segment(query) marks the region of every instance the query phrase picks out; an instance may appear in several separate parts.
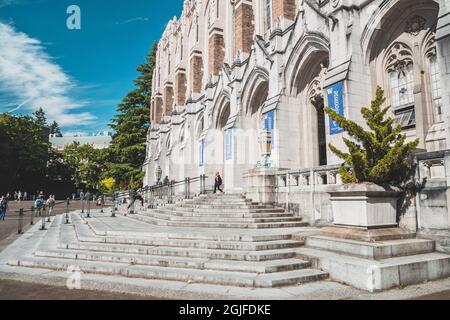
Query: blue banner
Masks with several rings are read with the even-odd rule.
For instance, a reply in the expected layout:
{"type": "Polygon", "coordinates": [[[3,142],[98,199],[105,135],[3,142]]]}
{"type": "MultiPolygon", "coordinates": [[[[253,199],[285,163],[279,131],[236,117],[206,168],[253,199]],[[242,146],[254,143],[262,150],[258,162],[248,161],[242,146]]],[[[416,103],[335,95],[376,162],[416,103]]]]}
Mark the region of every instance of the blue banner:
{"type": "Polygon", "coordinates": [[[203,167],[205,162],[205,140],[203,139],[202,138],[199,142],[199,167],[203,167]]]}
{"type": "Polygon", "coordinates": [[[274,134],[274,124],[275,126],[274,119],[274,111],[270,111],[264,115],[264,129],[269,131],[271,132],[272,140],[272,145],[271,143],[272,149],[274,149],[274,143],[275,139],[274,134]]]}
{"type": "MultiPolygon", "coordinates": [[[[339,82],[327,88],[328,102],[329,107],[334,111],[340,115],[345,117],[344,108],[343,86],[343,82],[339,82]]],[[[334,121],[330,117],[329,121],[330,129],[330,135],[334,135],[339,134],[344,132],[345,130],[340,127],[339,124],[334,121]]]]}
{"type": "Polygon", "coordinates": [[[232,160],[233,141],[233,129],[227,129],[225,135],[226,133],[226,160],[232,160]]]}

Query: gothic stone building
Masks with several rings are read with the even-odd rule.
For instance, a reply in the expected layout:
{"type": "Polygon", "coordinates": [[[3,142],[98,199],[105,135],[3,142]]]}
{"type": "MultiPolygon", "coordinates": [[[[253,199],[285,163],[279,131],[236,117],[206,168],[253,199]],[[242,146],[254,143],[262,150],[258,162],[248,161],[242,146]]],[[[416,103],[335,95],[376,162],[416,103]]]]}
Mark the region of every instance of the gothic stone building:
{"type": "Polygon", "coordinates": [[[328,194],[324,191],[324,185],[340,183],[335,167],[341,162],[326,148],[329,143],[343,147],[342,138],[345,133],[324,114],[324,107],[329,106],[348,118],[362,122],[360,108],[369,104],[378,85],[384,89],[391,114],[403,128],[409,139],[420,138],[419,178],[428,178],[427,186],[417,198],[412,200],[402,219],[402,225],[414,229],[449,230],[450,218],[447,208],[447,195],[450,167],[446,151],[449,147],[450,105],[450,67],[450,0],[185,0],[181,16],[169,22],[158,45],[157,64],[153,80],[153,91],[150,109],[151,125],[148,136],[148,157],[145,163],[145,185],[155,185],[158,166],[162,171],[162,176],[177,181],[206,174],[211,182],[216,171],[223,173],[226,192],[248,191],[245,178],[261,159],[258,141],[263,129],[270,130],[273,140],[270,160],[277,183],[275,200],[313,221],[329,221],[331,217],[328,194]]]}

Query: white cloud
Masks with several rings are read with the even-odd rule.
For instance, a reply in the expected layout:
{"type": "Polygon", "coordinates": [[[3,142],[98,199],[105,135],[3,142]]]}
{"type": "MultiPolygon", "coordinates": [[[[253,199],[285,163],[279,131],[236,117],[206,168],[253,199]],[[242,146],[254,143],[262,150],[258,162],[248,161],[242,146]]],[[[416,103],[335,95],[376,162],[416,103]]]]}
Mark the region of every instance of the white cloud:
{"type": "Polygon", "coordinates": [[[141,21],[149,21],[149,18],[141,17],[134,17],[136,18],[132,18],[121,22],[117,22],[116,25],[122,25],[134,22],[141,21]]]}
{"type": "MultiPolygon", "coordinates": [[[[32,111],[40,107],[44,109],[50,121],[56,120],[62,126],[91,124],[96,117],[89,113],[72,113],[85,105],[85,101],[77,101],[70,97],[70,92],[76,88],[72,80],[52,59],[46,52],[41,42],[28,36],[24,33],[18,32],[10,25],[0,22],[0,41],[1,45],[0,56],[0,93],[5,95],[14,96],[17,100],[17,107],[22,104],[24,108],[32,111]]],[[[0,5],[6,3],[10,0],[0,0],[0,5]]]]}

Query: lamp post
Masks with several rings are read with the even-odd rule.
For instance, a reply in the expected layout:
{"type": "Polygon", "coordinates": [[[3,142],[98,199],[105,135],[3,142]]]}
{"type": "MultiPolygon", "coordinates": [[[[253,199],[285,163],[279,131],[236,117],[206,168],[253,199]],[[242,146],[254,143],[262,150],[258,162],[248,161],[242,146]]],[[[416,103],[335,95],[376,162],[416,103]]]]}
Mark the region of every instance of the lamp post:
{"type": "Polygon", "coordinates": [[[86,194],[87,210],[87,218],[90,218],[90,196],[91,196],[90,192],[87,192],[86,194]]]}
{"type": "Polygon", "coordinates": [[[66,224],[69,224],[69,212],[70,198],[67,198],[66,207],[66,224]]]}
{"type": "Polygon", "coordinates": [[[266,129],[263,129],[260,133],[260,135],[258,139],[259,150],[261,158],[261,159],[257,164],[257,168],[271,168],[272,164],[270,160],[272,145],[272,132],[266,129]]]}

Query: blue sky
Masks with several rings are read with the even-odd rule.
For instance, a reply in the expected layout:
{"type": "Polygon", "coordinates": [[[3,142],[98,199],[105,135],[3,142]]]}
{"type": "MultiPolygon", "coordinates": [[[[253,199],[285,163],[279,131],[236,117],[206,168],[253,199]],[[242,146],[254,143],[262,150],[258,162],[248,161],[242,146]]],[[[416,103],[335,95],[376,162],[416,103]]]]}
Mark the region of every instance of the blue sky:
{"type": "Polygon", "coordinates": [[[0,0],[0,112],[15,110],[14,114],[25,114],[33,112],[37,107],[44,107],[49,119],[58,121],[65,133],[81,132],[88,133],[106,130],[119,102],[133,87],[132,81],[137,77],[136,66],[143,61],[153,42],[159,39],[168,21],[181,13],[183,0],[69,0],[0,0]],[[66,12],[69,5],[78,5],[81,10],[81,30],[69,30],[66,25],[66,21],[69,16],[66,12]]]}

